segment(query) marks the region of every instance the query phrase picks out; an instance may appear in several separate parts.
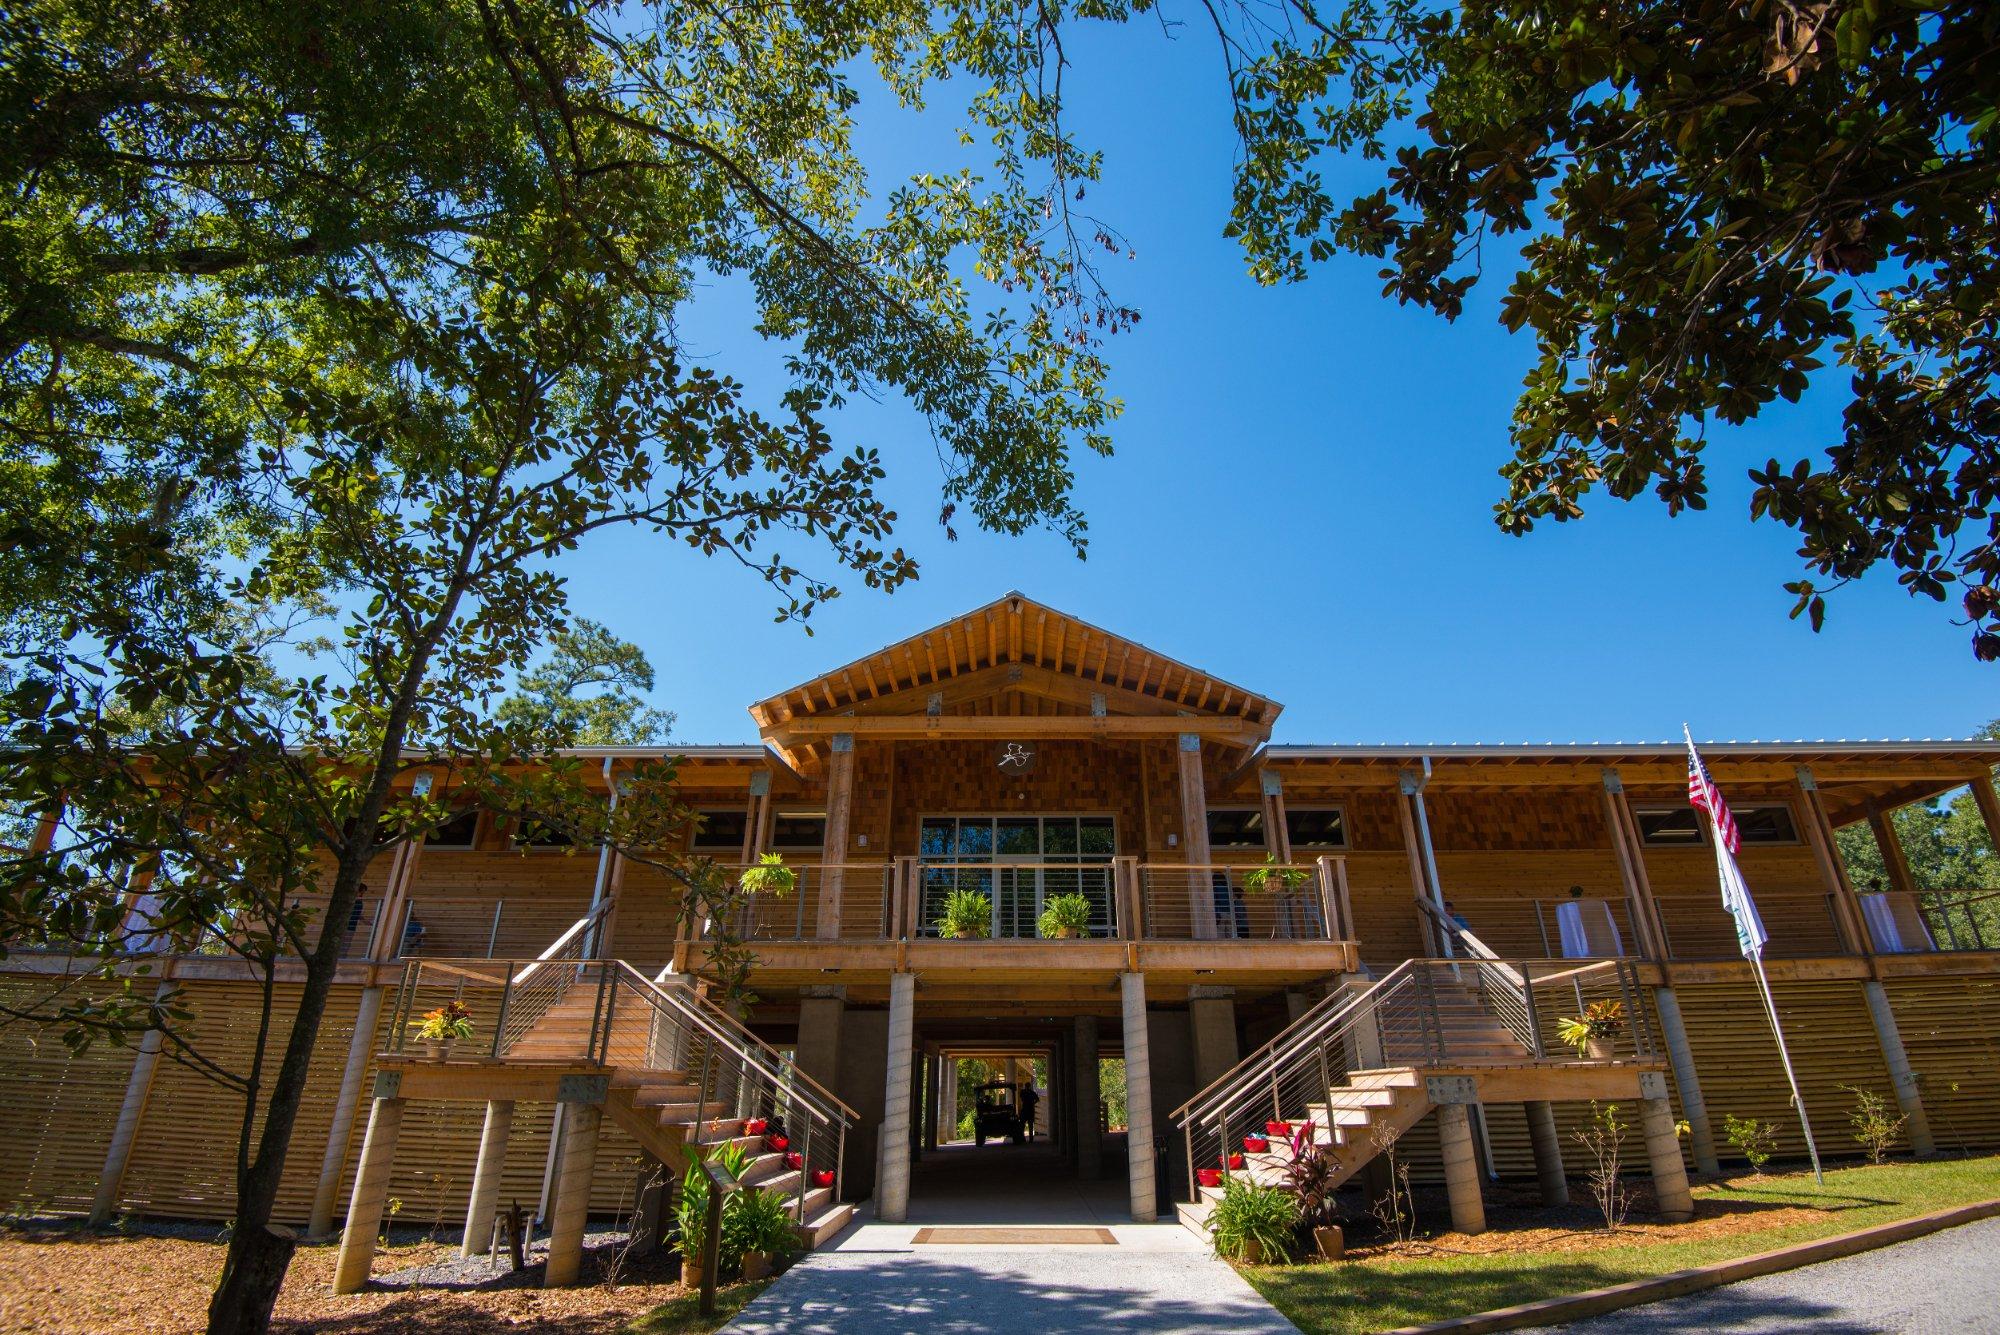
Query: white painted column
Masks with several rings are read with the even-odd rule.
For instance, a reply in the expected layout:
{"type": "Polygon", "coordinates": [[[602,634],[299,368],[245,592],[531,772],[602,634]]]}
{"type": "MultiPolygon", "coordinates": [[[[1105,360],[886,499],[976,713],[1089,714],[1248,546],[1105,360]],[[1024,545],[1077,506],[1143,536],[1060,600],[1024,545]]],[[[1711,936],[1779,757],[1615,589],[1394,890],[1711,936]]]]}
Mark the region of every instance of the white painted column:
{"type": "Polygon", "coordinates": [[[1935,1139],[1929,1127],[1916,1076],[1909,1064],[1892,1007],[1881,982],[1869,979],[1863,983],[1864,994],[1892,1082],[1898,1104],[1906,1119],[1906,1129],[1914,1154],[1926,1156],[1936,1153],[1935,1139]]]}
{"type": "Polygon", "coordinates": [[[1551,1208],[1568,1204],[1569,1195],[1560,1137],[1552,1104],[1546,1101],[1530,1101],[1523,1104],[1527,1119],[1543,1204],[1551,1208]]]}
{"type": "Polygon", "coordinates": [[[914,999],[915,977],[911,972],[892,973],[890,984],[884,1114],[880,1132],[881,1157],[877,1187],[877,1218],[884,1222],[902,1222],[907,1218],[911,1165],[911,1111],[913,1075],[914,999]]]}
{"type": "Polygon", "coordinates": [[[579,1101],[567,1103],[566,1129],[543,1284],[545,1288],[573,1284],[579,1277],[602,1114],[600,1104],[579,1101]]]}
{"type": "Polygon", "coordinates": [[[386,989],[378,985],[364,988],[359,1001],[355,1025],[337,1096],[309,1219],[308,1234],[315,1237],[326,1235],[331,1229],[339,1189],[386,989]]]}
{"type": "Polygon", "coordinates": [[[940,1058],[942,1069],[938,1130],[939,1143],[946,1143],[956,1138],[959,1115],[957,1102],[958,1082],[958,1061],[953,1058],[940,1058]]]}
{"type": "Polygon", "coordinates": [[[1683,1222],[1693,1218],[1693,1205],[1670,1102],[1664,1095],[1664,1081],[1655,1076],[1653,1081],[1642,1080],[1642,1092],[1650,1084],[1657,1097],[1642,1097],[1640,1102],[1642,1126],[1660,1212],[1668,1222],[1683,1222]]]}
{"type": "MultiPolygon", "coordinates": [[[[88,1219],[92,1225],[103,1224],[117,1213],[122,1197],[122,1184],[160,1058],[162,1031],[153,1027],[142,1035],[100,1175],[99,1183],[88,1219]]],[[[163,1001],[172,989],[172,984],[163,983],[156,990],[154,1001],[163,1001]]]]}
{"type": "Polygon", "coordinates": [[[1100,1051],[1099,1023],[1095,1014],[1076,1017],[1073,1047],[1073,1131],[1078,1179],[1093,1182],[1100,1176],[1102,1160],[1101,1124],[1100,1051]]]}
{"type": "Polygon", "coordinates": [[[337,1295],[358,1292],[368,1280],[386,1203],[395,1148],[406,1103],[396,1092],[400,1079],[385,1079],[378,1074],[377,1096],[373,1102],[356,1177],[350,1199],[337,1258],[333,1288],[337,1295]]]}
{"type": "Polygon", "coordinates": [[[507,1149],[515,1107],[514,1100],[489,1100],[486,1106],[486,1112],[467,1212],[464,1234],[460,1250],[463,1257],[486,1256],[490,1250],[507,1149]]]}
{"type": "Polygon", "coordinates": [[[1129,972],[1121,975],[1121,997],[1128,1111],[1128,1160],[1130,1207],[1134,1222],[1152,1223],[1158,1218],[1153,1116],[1145,985],[1143,973],[1129,972]]]}
{"type": "Polygon", "coordinates": [[[1476,1159],[1468,1104],[1453,1103],[1438,1105],[1436,1113],[1451,1223],[1455,1231],[1469,1235],[1483,1233],[1486,1227],[1480,1178],[1476,1159]]]}

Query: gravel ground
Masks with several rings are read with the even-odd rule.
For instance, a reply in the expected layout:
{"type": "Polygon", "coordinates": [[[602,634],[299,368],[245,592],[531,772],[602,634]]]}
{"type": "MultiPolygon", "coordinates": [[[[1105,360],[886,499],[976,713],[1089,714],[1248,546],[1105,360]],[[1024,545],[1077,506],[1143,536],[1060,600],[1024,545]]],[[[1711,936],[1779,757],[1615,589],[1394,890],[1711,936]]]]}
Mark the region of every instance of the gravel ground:
{"type": "Polygon", "coordinates": [[[1554,1328],[1575,1335],[1779,1335],[1810,1329],[1816,1335],[1938,1335],[1948,1332],[1990,1332],[2000,1329],[2000,1220],[1987,1220],[1955,1228],[1894,1246],[1554,1328]]]}
{"type": "MultiPolygon", "coordinates": [[[[615,1289],[603,1283],[603,1267],[622,1235],[603,1233],[590,1235],[582,1286],[558,1290],[542,1290],[539,1247],[525,1272],[494,1269],[488,1259],[460,1260],[456,1236],[398,1232],[376,1258],[374,1282],[361,1294],[337,1298],[330,1287],[337,1247],[330,1243],[299,1247],[277,1307],[273,1329],[291,1335],[487,1335],[504,1331],[514,1335],[603,1335],[621,1330],[632,1318],[684,1293],[677,1280],[668,1279],[665,1258],[630,1262],[615,1289]]],[[[128,1232],[94,1231],[61,1221],[0,1226],[0,1335],[178,1335],[200,1331],[225,1252],[218,1228],[191,1224],[140,1224],[128,1232]]]]}

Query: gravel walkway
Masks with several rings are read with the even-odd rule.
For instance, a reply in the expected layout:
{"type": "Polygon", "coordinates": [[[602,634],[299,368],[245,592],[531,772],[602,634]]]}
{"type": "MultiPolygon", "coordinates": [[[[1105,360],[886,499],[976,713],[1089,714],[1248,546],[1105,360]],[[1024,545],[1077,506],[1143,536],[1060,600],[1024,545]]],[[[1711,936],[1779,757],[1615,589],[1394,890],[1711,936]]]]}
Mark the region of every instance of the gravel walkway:
{"type": "Polygon", "coordinates": [[[1985,1220],[1882,1249],[1553,1328],[1576,1335],[1786,1335],[1807,1329],[1817,1335],[1929,1335],[2000,1330],[2000,1220],[1985,1220]]]}

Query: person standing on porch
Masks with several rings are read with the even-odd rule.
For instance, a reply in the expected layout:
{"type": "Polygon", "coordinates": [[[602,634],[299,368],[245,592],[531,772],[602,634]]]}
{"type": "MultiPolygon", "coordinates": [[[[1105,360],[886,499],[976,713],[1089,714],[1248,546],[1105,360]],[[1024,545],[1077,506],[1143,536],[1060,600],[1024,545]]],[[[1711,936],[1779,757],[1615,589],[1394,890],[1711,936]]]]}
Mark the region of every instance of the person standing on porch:
{"type": "Polygon", "coordinates": [[[1034,1137],[1036,1126],[1036,1115],[1041,1096],[1031,1082],[1023,1082],[1019,1096],[1019,1111],[1023,1127],[1024,1138],[1031,1141],[1034,1137]]]}

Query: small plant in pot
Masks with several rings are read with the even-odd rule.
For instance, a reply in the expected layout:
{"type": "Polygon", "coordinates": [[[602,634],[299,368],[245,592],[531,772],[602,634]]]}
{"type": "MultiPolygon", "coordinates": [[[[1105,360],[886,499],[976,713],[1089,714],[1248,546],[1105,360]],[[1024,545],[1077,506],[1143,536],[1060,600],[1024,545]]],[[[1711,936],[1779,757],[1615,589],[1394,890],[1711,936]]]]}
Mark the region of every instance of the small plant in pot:
{"type": "Polygon", "coordinates": [[[1216,1253],[1224,1258],[1252,1264],[1281,1261],[1289,1257],[1299,1219],[1298,1203],[1292,1194],[1283,1188],[1261,1186],[1243,1177],[1232,1176],[1225,1182],[1222,1199],[1216,1203],[1206,1222],[1216,1253]]]}
{"type": "Polygon", "coordinates": [[[1269,1139],[1264,1136],[1251,1135],[1243,1137],[1243,1149],[1249,1153],[1264,1153],[1269,1151],[1269,1139]]]}
{"type": "Polygon", "coordinates": [[[1580,1059],[1602,1060],[1612,1056],[1611,1041],[1625,1022],[1625,1010],[1622,1002],[1614,999],[1587,1003],[1579,1016],[1562,1018],[1559,1022],[1558,1035],[1561,1041],[1575,1049],[1580,1059]]]}
{"type": "Polygon", "coordinates": [[[1073,939],[1083,937],[1088,933],[1091,915],[1091,905],[1085,895],[1071,892],[1054,896],[1046,900],[1038,922],[1039,935],[1048,939],[1073,939]]]}
{"type": "Polygon", "coordinates": [[[724,1261],[734,1261],[744,1281],[759,1279],[771,1273],[774,1263],[793,1252],[797,1242],[785,1197],[754,1188],[733,1193],[724,1211],[721,1252],[724,1261]]]}
{"type": "Polygon", "coordinates": [[[990,935],[991,926],[992,902],[988,896],[976,890],[966,888],[952,891],[943,902],[936,923],[939,935],[959,939],[984,939],[990,935]]]}
{"type": "Polygon", "coordinates": [[[1309,873],[1303,868],[1280,865],[1275,854],[1267,854],[1265,865],[1256,867],[1245,873],[1243,880],[1244,890],[1255,893],[1277,892],[1288,893],[1296,890],[1307,881],[1309,873]]]}
{"type": "Polygon", "coordinates": [[[782,855],[775,852],[766,852],[760,856],[759,862],[743,872],[739,883],[742,890],[749,894],[784,898],[793,893],[798,883],[798,872],[785,864],[782,855]]]}
{"type": "Polygon", "coordinates": [[[461,1002],[453,1000],[424,1015],[416,1028],[416,1037],[424,1044],[427,1056],[438,1059],[448,1056],[453,1043],[460,1039],[469,1039],[475,1032],[470,1010],[461,1002]]]}
{"type": "Polygon", "coordinates": [[[1298,1207],[1297,1237],[1302,1245],[1311,1245],[1325,1260],[1338,1260],[1344,1256],[1345,1238],[1336,1196],[1337,1185],[1336,1165],[1320,1148],[1313,1135],[1313,1122],[1309,1119],[1291,1139],[1292,1158],[1286,1167],[1283,1185],[1293,1195],[1298,1207]]]}

